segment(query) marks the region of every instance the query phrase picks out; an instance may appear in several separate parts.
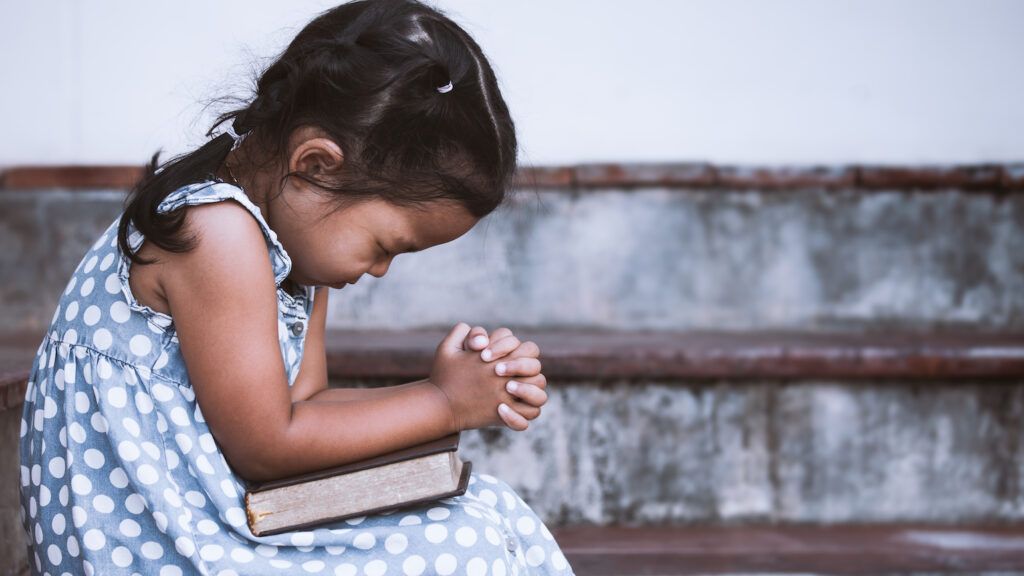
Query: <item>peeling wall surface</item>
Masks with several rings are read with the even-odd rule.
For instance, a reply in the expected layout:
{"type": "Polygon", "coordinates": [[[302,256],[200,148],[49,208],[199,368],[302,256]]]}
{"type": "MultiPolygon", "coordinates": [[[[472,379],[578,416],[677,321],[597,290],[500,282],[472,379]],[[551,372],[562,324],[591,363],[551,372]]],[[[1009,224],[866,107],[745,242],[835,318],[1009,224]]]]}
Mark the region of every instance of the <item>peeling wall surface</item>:
{"type": "MultiPolygon", "coordinates": [[[[454,242],[396,258],[385,278],[368,277],[331,295],[329,328],[446,328],[461,320],[490,327],[587,327],[621,329],[759,329],[882,331],[898,328],[939,328],[1021,332],[1024,326],[1024,195],[955,191],[734,191],[649,189],[517,192],[510,203],[454,242]]],[[[542,517],[555,525],[585,523],[662,523],[769,521],[828,522],[909,520],[950,521],[1024,521],[1024,389],[1021,382],[670,381],[606,380],[549,383],[550,401],[525,433],[502,428],[467,431],[459,452],[478,469],[507,479],[542,517]]],[[[0,192],[0,315],[8,328],[43,332],[59,295],[85,250],[120,211],[123,191],[0,192]]],[[[336,386],[382,385],[379,381],[333,381],[336,386]]]]}

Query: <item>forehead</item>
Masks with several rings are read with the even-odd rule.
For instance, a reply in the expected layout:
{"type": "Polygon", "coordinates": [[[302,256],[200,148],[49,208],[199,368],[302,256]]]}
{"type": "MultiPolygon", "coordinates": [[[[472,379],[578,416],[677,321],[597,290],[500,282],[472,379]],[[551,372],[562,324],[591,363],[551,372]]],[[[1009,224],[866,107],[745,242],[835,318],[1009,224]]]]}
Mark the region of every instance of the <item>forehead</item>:
{"type": "Polygon", "coordinates": [[[437,200],[423,205],[409,206],[396,205],[381,199],[363,200],[349,207],[340,209],[343,221],[358,219],[363,226],[376,228],[381,232],[394,234],[418,244],[426,243],[431,245],[450,241],[462,235],[474,226],[478,219],[457,202],[437,200]]]}

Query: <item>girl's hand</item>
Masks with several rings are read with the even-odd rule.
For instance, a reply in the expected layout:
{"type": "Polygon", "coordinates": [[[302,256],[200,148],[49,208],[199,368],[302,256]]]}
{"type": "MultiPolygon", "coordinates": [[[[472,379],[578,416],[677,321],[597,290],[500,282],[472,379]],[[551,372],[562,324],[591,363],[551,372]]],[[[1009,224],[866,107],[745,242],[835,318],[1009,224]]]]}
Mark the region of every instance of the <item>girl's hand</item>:
{"type": "MultiPolygon", "coordinates": [[[[529,421],[540,416],[541,406],[547,402],[546,377],[541,373],[539,360],[534,363],[515,359],[522,358],[539,359],[539,348],[533,341],[521,342],[506,326],[495,330],[491,336],[490,341],[481,352],[481,358],[485,361],[495,363],[495,373],[506,376],[512,375],[518,376],[507,383],[506,390],[516,398],[511,403],[502,403],[512,410],[507,410],[500,405],[498,411],[503,421],[511,428],[518,431],[527,429],[529,421]],[[506,373],[497,372],[498,364],[506,364],[506,373]]],[[[482,327],[475,327],[471,333],[474,337],[487,334],[482,327]]]]}

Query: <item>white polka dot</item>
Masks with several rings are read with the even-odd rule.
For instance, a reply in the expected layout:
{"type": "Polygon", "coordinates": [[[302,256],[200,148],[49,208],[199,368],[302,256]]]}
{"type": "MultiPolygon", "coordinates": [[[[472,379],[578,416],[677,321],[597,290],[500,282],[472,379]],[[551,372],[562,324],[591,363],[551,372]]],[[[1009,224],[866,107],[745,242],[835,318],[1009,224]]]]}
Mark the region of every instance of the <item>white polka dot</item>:
{"type": "Polygon", "coordinates": [[[166,565],[160,568],[159,576],[182,576],[182,572],[180,568],[172,565],[166,565]]]}
{"type": "Polygon", "coordinates": [[[112,366],[110,362],[105,358],[101,358],[97,363],[97,374],[100,378],[104,380],[109,379],[112,375],[112,366]]]}
{"type": "Polygon", "coordinates": [[[385,561],[379,559],[375,559],[366,563],[363,568],[364,572],[367,576],[381,576],[385,574],[387,570],[387,565],[385,561]]]}
{"type": "Polygon", "coordinates": [[[568,565],[567,559],[561,551],[562,550],[555,550],[551,555],[551,560],[552,564],[556,569],[561,570],[565,569],[568,565]]]}
{"type": "Polygon", "coordinates": [[[72,476],[72,481],[71,483],[72,489],[76,494],[83,495],[89,494],[92,489],[92,484],[88,477],[77,473],[72,476]]]}
{"type": "Polygon", "coordinates": [[[507,568],[503,558],[496,558],[492,564],[492,576],[506,576],[507,572],[507,568]]]}
{"type": "Polygon", "coordinates": [[[357,525],[364,521],[366,517],[364,516],[358,516],[356,517],[346,518],[344,521],[348,524],[353,525],[357,525]]]}
{"type": "Polygon", "coordinates": [[[100,267],[100,271],[106,271],[110,267],[113,262],[114,258],[114,253],[112,252],[106,255],[101,262],[100,267]]]}
{"type": "Polygon", "coordinates": [[[119,465],[110,471],[109,479],[112,485],[118,488],[125,488],[128,484],[128,479],[124,470],[119,465]]]}
{"type": "Polygon", "coordinates": [[[130,339],[129,343],[129,347],[132,353],[138,356],[144,356],[150,353],[152,346],[152,342],[148,336],[141,334],[137,334],[130,339]]]}
{"type": "Polygon", "coordinates": [[[268,561],[270,565],[276,568],[282,568],[280,569],[288,568],[292,566],[291,562],[287,560],[275,558],[268,561]]]}
{"type": "Polygon", "coordinates": [[[95,305],[90,305],[83,314],[83,320],[87,326],[93,326],[99,322],[102,316],[100,308],[95,305]]]}
{"type": "Polygon", "coordinates": [[[306,546],[311,545],[314,541],[314,533],[310,531],[300,531],[292,534],[290,540],[293,546],[306,546]]]}
{"type": "MultiPolygon", "coordinates": [[[[141,547],[141,552],[143,556],[149,559],[154,560],[161,558],[163,554],[163,549],[161,545],[154,541],[146,541],[141,547]]],[[[125,521],[121,522],[123,526],[125,521]]]]}
{"type": "Polygon", "coordinates": [[[404,576],[418,576],[422,575],[425,569],[426,565],[424,558],[418,555],[411,555],[405,559],[402,565],[404,576]]]}
{"type": "Polygon", "coordinates": [[[545,552],[543,547],[539,545],[532,545],[526,552],[526,559],[528,564],[533,567],[538,566],[543,563],[545,556],[545,552]]]}
{"type": "Polygon", "coordinates": [[[246,523],[246,516],[243,508],[237,507],[230,507],[224,512],[227,522],[232,525],[238,527],[246,523]]]}
{"type": "Polygon", "coordinates": [[[41,481],[41,466],[38,464],[34,464],[31,471],[31,476],[32,484],[38,486],[41,481]]]}
{"type": "Polygon", "coordinates": [[[457,559],[453,554],[447,553],[442,553],[436,558],[434,565],[436,572],[441,575],[444,576],[454,573],[457,566],[457,559]]]}
{"type": "Polygon", "coordinates": [[[479,491],[478,495],[479,499],[485,502],[493,507],[497,504],[497,496],[491,489],[484,488],[479,491]]]}
{"type": "Polygon", "coordinates": [[[120,282],[119,277],[117,273],[112,273],[106,277],[104,284],[105,290],[110,294],[116,294],[122,291],[120,282]]]}
{"type": "MultiPolygon", "coordinates": [[[[75,408],[78,413],[84,413],[88,412],[90,405],[89,396],[81,391],[75,392],[75,408]]],[[[77,423],[73,423],[72,426],[78,425],[77,423]]]]}
{"type": "Polygon", "coordinates": [[[64,476],[66,468],[65,462],[63,458],[59,456],[56,456],[50,460],[48,467],[51,475],[57,478],[61,478],[64,476]]]}
{"type": "Polygon", "coordinates": [[[108,422],[106,418],[102,413],[98,412],[94,412],[90,418],[90,422],[93,428],[99,433],[104,434],[108,431],[108,422]]]}
{"type": "Polygon", "coordinates": [[[130,551],[125,546],[118,546],[112,551],[111,558],[113,563],[120,567],[127,567],[132,563],[133,557],[130,551]]]}
{"type": "Polygon", "coordinates": [[[78,557],[80,552],[78,541],[75,535],[69,535],[67,542],[67,550],[69,554],[73,557],[78,557]]]}
{"type": "Polygon", "coordinates": [[[130,512],[134,514],[141,514],[145,508],[145,502],[141,495],[134,493],[125,498],[125,508],[130,512]]]}
{"type": "Polygon", "coordinates": [[[356,547],[364,550],[372,548],[376,544],[376,539],[373,533],[369,532],[360,532],[353,540],[353,545],[356,547]]]}
{"type": "Polygon", "coordinates": [[[126,536],[131,537],[138,537],[141,533],[141,527],[137,521],[127,518],[120,521],[119,528],[120,532],[126,536]]]}
{"type": "Polygon", "coordinates": [[[477,533],[471,526],[464,526],[457,529],[455,535],[456,540],[461,546],[469,547],[473,546],[477,540],[477,533]]]}
{"type": "Polygon", "coordinates": [[[210,535],[214,534],[219,531],[219,527],[216,522],[208,519],[203,519],[198,522],[196,526],[198,530],[202,533],[206,535],[210,535]]]}
{"type": "Polygon", "coordinates": [[[135,394],[135,401],[137,409],[143,414],[149,414],[153,409],[153,404],[149,395],[142,391],[140,391],[135,394]]]}
{"type": "Polygon", "coordinates": [[[155,468],[149,464],[144,464],[139,466],[136,473],[138,479],[145,484],[150,485],[155,483],[159,480],[159,476],[155,468]]]}
{"type": "Polygon", "coordinates": [[[191,557],[195,550],[195,543],[189,537],[181,536],[175,540],[175,549],[181,554],[187,557],[191,557]]]}
{"type": "Polygon", "coordinates": [[[127,394],[124,388],[119,386],[110,388],[107,394],[108,402],[115,407],[122,408],[127,404],[127,394]]]}
{"type": "Polygon", "coordinates": [[[187,501],[195,507],[200,508],[204,507],[206,503],[206,499],[204,495],[200,492],[195,490],[188,490],[185,494],[185,500],[187,501]]]}
{"type": "Polygon", "coordinates": [[[94,528],[86,532],[83,537],[83,543],[85,547],[91,550],[100,550],[105,546],[106,539],[102,531],[98,529],[94,528]]]}
{"type": "Polygon", "coordinates": [[[522,516],[517,520],[516,524],[516,528],[521,534],[526,535],[531,535],[535,530],[535,523],[531,517],[527,516],[522,516]]]}
{"type": "Polygon", "coordinates": [[[141,444],[142,449],[146,452],[149,457],[155,460],[161,460],[161,450],[153,443],[149,441],[142,441],[141,444]]]}
{"type": "Polygon", "coordinates": [[[309,573],[318,573],[322,571],[325,566],[324,562],[317,560],[312,560],[305,562],[301,565],[304,570],[309,573]]]}
{"type": "Polygon", "coordinates": [[[94,509],[102,513],[111,513],[114,508],[114,502],[108,495],[100,494],[93,498],[92,503],[94,509]]]}
{"type": "Polygon", "coordinates": [[[65,321],[70,321],[76,317],[79,307],[78,301],[71,301],[67,306],[65,310],[65,321]]]}
{"type": "Polygon", "coordinates": [[[212,453],[216,451],[217,447],[212,434],[208,433],[205,433],[199,436],[199,443],[202,449],[208,453],[212,453]]]}
{"type": "Polygon", "coordinates": [[[502,496],[507,510],[513,510],[517,505],[516,501],[516,497],[511,493],[507,491],[503,491],[502,496]]]}
{"type": "Polygon", "coordinates": [[[180,406],[175,406],[170,413],[170,417],[173,422],[179,426],[187,427],[191,425],[186,411],[180,406]]]}
{"type": "Polygon", "coordinates": [[[422,524],[422,520],[418,516],[414,515],[408,515],[400,519],[399,526],[414,525],[422,524]]]}
{"type": "Polygon", "coordinates": [[[447,528],[441,524],[432,523],[426,526],[424,535],[428,541],[434,544],[437,544],[445,540],[447,536],[447,528]]]}
{"type": "Polygon", "coordinates": [[[51,526],[55,534],[63,534],[66,527],[66,520],[64,514],[58,512],[54,517],[52,521],[51,526]]]}
{"type": "Polygon", "coordinates": [[[96,348],[101,351],[106,350],[111,346],[113,340],[111,332],[105,328],[98,328],[93,335],[93,342],[96,348]]]}
{"type": "Polygon", "coordinates": [[[496,545],[501,545],[501,539],[496,529],[491,526],[486,526],[484,530],[485,537],[491,544],[496,545]]]}
{"type": "Polygon", "coordinates": [[[60,548],[54,544],[50,544],[47,549],[47,553],[50,563],[56,566],[60,564],[62,560],[62,553],[60,548]]]}
{"type": "Polygon", "coordinates": [[[200,550],[200,557],[207,561],[216,561],[223,557],[224,553],[223,548],[216,544],[206,544],[200,550]]]}
{"type": "Polygon", "coordinates": [[[119,323],[124,323],[128,321],[130,317],[130,308],[126,302],[120,300],[114,302],[110,307],[109,312],[110,318],[119,323]]]}
{"type": "Polygon", "coordinates": [[[235,548],[230,552],[230,557],[236,562],[242,563],[246,563],[250,562],[254,559],[254,555],[250,550],[243,548],[235,548]]]}
{"type": "Polygon", "coordinates": [[[87,260],[85,265],[82,272],[90,273],[95,266],[98,260],[98,256],[94,254],[87,260]]]}
{"type": "Polygon", "coordinates": [[[162,402],[169,402],[174,396],[172,389],[170,387],[160,383],[157,383],[152,386],[152,393],[153,397],[162,402]]]}
{"type": "Polygon", "coordinates": [[[87,512],[81,507],[76,505],[72,507],[72,520],[75,527],[81,527],[87,521],[88,517],[87,512]]]}
{"type": "Polygon", "coordinates": [[[358,570],[356,566],[350,563],[347,563],[336,566],[335,571],[335,576],[356,576],[358,570]]]}
{"type": "Polygon", "coordinates": [[[480,557],[474,557],[467,562],[466,569],[467,576],[486,576],[488,569],[487,561],[480,557]]]}
{"type": "Polygon", "coordinates": [[[268,558],[273,557],[278,553],[278,547],[275,545],[258,544],[256,547],[256,552],[263,556],[268,558]]]}
{"type": "Polygon", "coordinates": [[[426,513],[429,519],[436,521],[444,520],[450,516],[450,509],[443,507],[434,507],[429,509],[426,513]]]}
{"type": "Polygon", "coordinates": [[[212,466],[209,462],[205,454],[199,456],[196,460],[196,464],[199,469],[206,474],[212,475],[216,473],[212,466]]]}
{"type": "Polygon", "coordinates": [[[385,540],[385,547],[388,552],[392,554],[400,554],[405,551],[408,545],[408,539],[405,534],[399,532],[389,535],[385,540]]]}
{"type": "Polygon", "coordinates": [[[140,452],[138,447],[133,441],[123,440],[118,445],[118,453],[122,460],[125,460],[131,462],[136,460],[140,457],[140,452]]]}

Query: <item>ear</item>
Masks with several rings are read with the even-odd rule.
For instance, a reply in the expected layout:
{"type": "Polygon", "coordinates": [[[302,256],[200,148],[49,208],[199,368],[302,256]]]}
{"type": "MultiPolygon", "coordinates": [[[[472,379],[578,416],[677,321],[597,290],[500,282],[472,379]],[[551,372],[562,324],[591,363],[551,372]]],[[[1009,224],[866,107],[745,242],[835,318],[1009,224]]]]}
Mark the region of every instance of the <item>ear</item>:
{"type": "Polygon", "coordinates": [[[332,173],[340,170],[343,160],[343,154],[339,146],[332,139],[324,137],[313,137],[301,141],[294,149],[289,160],[289,170],[294,171],[299,171],[318,176],[327,173],[332,173]]]}

